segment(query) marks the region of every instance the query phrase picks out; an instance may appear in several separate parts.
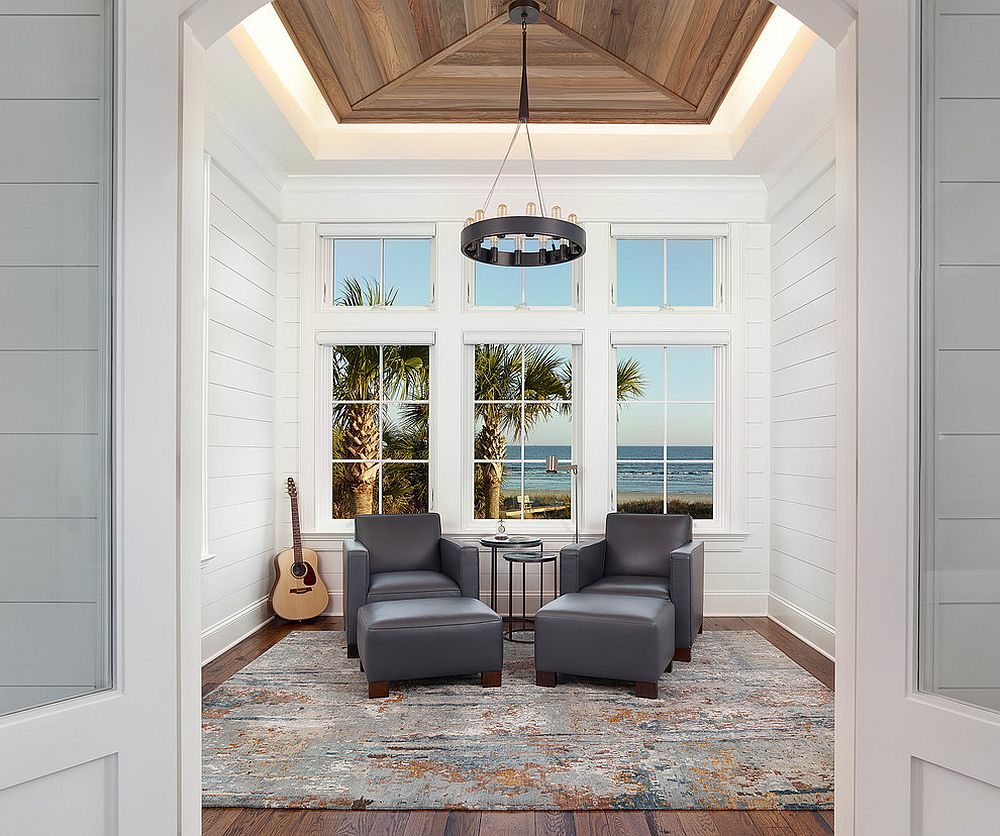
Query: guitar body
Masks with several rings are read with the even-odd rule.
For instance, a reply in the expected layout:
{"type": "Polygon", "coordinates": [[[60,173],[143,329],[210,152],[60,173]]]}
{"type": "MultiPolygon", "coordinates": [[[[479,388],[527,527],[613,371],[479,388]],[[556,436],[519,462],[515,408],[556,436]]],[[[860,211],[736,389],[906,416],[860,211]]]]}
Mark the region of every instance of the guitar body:
{"type": "Polygon", "coordinates": [[[284,550],[275,557],[275,582],[271,592],[271,606],[276,615],[286,620],[299,621],[313,618],[320,615],[327,609],[329,602],[328,590],[319,575],[319,561],[316,552],[307,548],[302,548],[300,568],[296,570],[295,549],[284,550]],[[304,571],[303,577],[296,577],[295,573],[304,571]]]}
{"type": "Polygon", "coordinates": [[[320,615],[327,609],[329,602],[328,591],[319,574],[319,559],[316,551],[302,547],[300,529],[297,490],[294,479],[288,477],[287,488],[291,506],[291,514],[293,547],[280,552],[275,558],[275,578],[270,597],[270,604],[275,614],[283,619],[291,621],[303,621],[320,615]]]}

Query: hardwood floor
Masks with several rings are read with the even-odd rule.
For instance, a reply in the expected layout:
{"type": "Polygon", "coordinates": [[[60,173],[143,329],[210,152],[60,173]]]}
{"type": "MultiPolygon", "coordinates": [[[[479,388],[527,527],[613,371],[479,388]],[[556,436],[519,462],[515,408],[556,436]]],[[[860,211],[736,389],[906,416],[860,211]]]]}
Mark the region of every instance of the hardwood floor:
{"type": "MultiPolygon", "coordinates": [[[[833,813],[825,811],[708,811],[688,812],[654,811],[519,812],[429,811],[357,811],[272,810],[225,808],[203,810],[203,836],[398,836],[822,836],[833,833],[833,813]]],[[[274,621],[203,668],[203,695],[209,692],[294,630],[339,630],[344,626],[341,618],[335,616],[297,625],[274,621]]],[[[705,630],[754,630],[831,689],[834,685],[834,664],[768,618],[705,618],[705,630]]]]}

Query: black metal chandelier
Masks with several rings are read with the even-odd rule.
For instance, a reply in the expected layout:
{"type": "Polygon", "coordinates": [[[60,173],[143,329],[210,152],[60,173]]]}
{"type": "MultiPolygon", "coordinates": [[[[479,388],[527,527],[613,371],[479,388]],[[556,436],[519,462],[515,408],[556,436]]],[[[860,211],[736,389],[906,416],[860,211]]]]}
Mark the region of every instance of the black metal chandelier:
{"type": "Polygon", "coordinates": [[[533,0],[515,0],[509,11],[510,19],[522,27],[522,67],[518,123],[499,170],[482,207],[488,207],[522,125],[525,131],[538,203],[528,201],[524,215],[509,215],[505,204],[498,204],[495,217],[486,217],[485,208],[477,209],[473,217],[468,218],[460,240],[463,255],[478,262],[499,266],[522,267],[546,266],[570,262],[582,256],[586,249],[586,233],[577,222],[577,216],[571,213],[564,220],[559,206],[554,206],[547,212],[538,176],[529,129],[529,107],[527,73],[527,25],[539,21],[539,5],[533,0]],[[514,248],[501,248],[500,239],[512,239],[514,248]],[[534,246],[527,250],[528,239],[534,246]]]}

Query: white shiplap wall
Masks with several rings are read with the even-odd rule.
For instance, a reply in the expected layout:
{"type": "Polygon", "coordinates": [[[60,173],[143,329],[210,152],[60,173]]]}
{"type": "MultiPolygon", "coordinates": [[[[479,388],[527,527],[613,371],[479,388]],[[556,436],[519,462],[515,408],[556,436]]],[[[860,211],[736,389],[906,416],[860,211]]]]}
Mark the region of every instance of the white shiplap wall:
{"type": "Polygon", "coordinates": [[[110,569],[106,503],[107,321],[108,164],[105,30],[105,3],[100,0],[66,0],[57,4],[0,4],[0,475],[0,714],[107,686],[110,675],[109,601],[110,569]]]}
{"type": "MultiPolygon", "coordinates": [[[[736,285],[741,288],[740,305],[746,350],[744,361],[744,468],[735,476],[745,482],[745,537],[709,539],[706,544],[706,612],[715,615],[764,615],[767,606],[770,523],[770,297],[771,255],[769,225],[749,222],[743,226],[742,270],[736,285]]],[[[279,342],[277,376],[278,491],[287,478],[298,474],[300,302],[302,247],[311,244],[300,240],[303,228],[298,224],[281,224],[278,235],[278,324],[279,342]]],[[[341,546],[338,538],[307,539],[306,544],[320,553],[321,572],[331,595],[330,615],[342,613],[341,546]]],[[[290,517],[286,498],[277,496],[277,547],[290,544],[290,517]]],[[[483,551],[481,565],[481,596],[487,600],[490,584],[488,551],[483,551]]],[[[500,560],[500,590],[506,595],[506,564],[500,560]]],[[[557,549],[568,540],[555,538],[546,539],[546,548],[557,549]]],[[[537,590],[537,570],[529,570],[529,590],[537,590]]],[[[603,271],[595,266],[592,273],[596,282],[603,271]]],[[[438,292],[447,293],[440,283],[449,279],[439,276],[438,292]]],[[[474,543],[476,539],[453,533],[458,538],[474,543]]],[[[528,599],[529,609],[537,605],[537,597],[528,599]]],[[[550,589],[551,577],[547,569],[545,583],[550,589]]],[[[499,604],[505,612],[506,599],[499,604]]],[[[446,483],[439,490],[452,489],[446,483]]]]}
{"type": "Polygon", "coordinates": [[[210,165],[207,304],[207,540],[202,586],[202,656],[206,661],[270,618],[267,603],[274,554],[275,452],[275,374],[277,347],[277,220],[220,166],[210,165]]]}
{"type": "Polygon", "coordinates": [[[787,197],[771,216],[772,250],[771,299],[771,542],[769,615],[829,655],[834,653],[836,502],[836,241],[833,133],[830,128],[817,137],[774,187],[771,193],[787,197]]]}
{"type": "Polygon", "coordinates": [[[1000,656],[995,647],[1000,624],[1000,334],[1000,165],[996,151],[1000,143],[1000,55],[995,48],[1000,35],[1000,5],[953,0],[939,3],[933,20],[934,66],[926,81],[934,95],[928,111],[926,235],[927,375],[925,462],[928,473],[924,562],[921,584],[921,660],[922,688],[1000,711],[1000,656]]]}

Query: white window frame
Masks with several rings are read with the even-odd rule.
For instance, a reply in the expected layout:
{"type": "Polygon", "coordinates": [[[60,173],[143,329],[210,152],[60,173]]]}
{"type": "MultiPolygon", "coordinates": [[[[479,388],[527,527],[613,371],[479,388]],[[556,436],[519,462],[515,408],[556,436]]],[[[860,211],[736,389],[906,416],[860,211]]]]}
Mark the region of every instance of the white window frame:
{"type": "MultiPolygon", "coordinates": [[[[713,467],[713,518],[709,520],[694,520],[699,533],[719,533],[742,529],[743,521],[734,519],[733,475],[741,476],[738,452],[734,461],[735,446],[733,437],[734,425],[732,397],[731,336],[729,331],[623,331],[612,331],[610,344],[609,381],[609,470],[611,482],[610,488],[609,511],[617,511],[617,468],[618,462],[617,401],[617,349],[645,346],[660,348],[675,346],[711,346],[714,350],[713,467]]],[[[667,461],[664,457],[665,474],[667,461]]]]}
{"type": "Polygon", "coordinates": [[[319,295],[317,300],[318,310],[351,313],[361,310],[376,310],[390,313],[420,311],[432,311],[436,309],[436,245],[435,226],[431,224],[326,224],[316,225],[320,241],[320,272],[316,290],[319,295]],[[428,305],[383,305],[356,307],[335,304],[331,296],[333,291],[332,276],[334,246],[337,239],[356,240],[375,240],[380,242],[380,265],[379,282],[380,294],[384,294],[384,252],[386,240],[404,240],[417,239],[429,241],[428,290],[428,305]]]}
{"type": "MultiPolygon", "coordinates": [[[[316,331],[317,360],[317,392],[330,393],[332,388],[332,374],[333,346],[342,345],[403,346],[427,346],[429,350],[428,443],[428,511],[434,511],[436,495],[435,486],[436,420],[434,407],[436,382],[435,366],[436,354],[435,335],[433,331],[324,331],[316,331]]],[[[341,519],[332,517],[331,498],[333,471],[332,438],[331,428],[333,401],[330,397],[316,397],[315,481],[314,524],[316,531],[343,534],[353,532],[354,524],[353,519],[341,519]]]]}
{"type": "Polygon", "coordinates": [[[730,226],[726,224],[611,224],[610,268],[611,274],[609,303],[611,311],[626,313],[658,312],[697,313],[724,312],[728,310],[728,301],[731,296],[730,289],[729,249],[730,245],[730,226]],[[664,249],[663,304],[648,306],[620,306],[617,302],[617,245],[620,240],[662,240],[664,249]],[[668,273],[666,252],[667,242],[671,240],[709,240],[713,240],[713,291],[714,303],[710,306],[672,306],[667,303],[668,273]]]}
{"type": "Polygon", "coordinates": [[[476,271],[477,263],[468,258],[464,260],[463,271],[465,292],[464,297],[464,309],[468,311],[535,313],[561,313],[581,310],[581,290],[584,268],[584,257],[571,262],[571,301],[569,305],[532,306],[525,302],[525,281],[530,272],[545,269],[536,267],[519,267],[521,279],[521,304],[514,306],[489,306],[476,304],[476,271]]]}
{"type": "MultiPolygon", "coordinates": [[[[583,332],[573,329],[536,331],[467,331],[463,333],[463,372],[464,414],[462,488],[462,530],[481,535],[496,532],[497,520],[475,518],[474,506],[475,478],[474,440],[475,436],[475,346],[483,344],[531,345],[570,345],[573,374],[571,405],[573,464],[580,461],[583,441],[582,424],[582,390],[584,377],[581,373],[583,358],[583,332]]],[[[570,518],[563,520],[509,520],[505,523],[519,533],[539,535],[565,536],[573,533],[576,515],[581,513],[582,482],[577,481],[576,504],[572,506],[570,518]]],[[[581,479],[583,467],[580,472],[573,478],[581,479]]]]}

